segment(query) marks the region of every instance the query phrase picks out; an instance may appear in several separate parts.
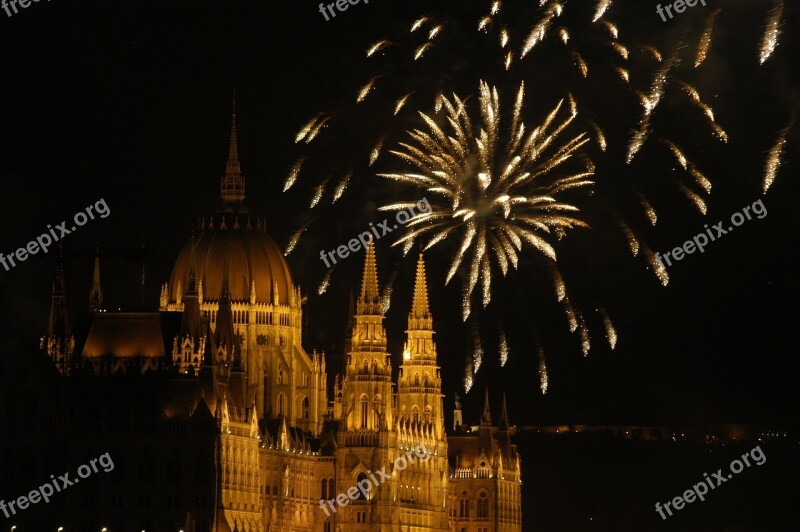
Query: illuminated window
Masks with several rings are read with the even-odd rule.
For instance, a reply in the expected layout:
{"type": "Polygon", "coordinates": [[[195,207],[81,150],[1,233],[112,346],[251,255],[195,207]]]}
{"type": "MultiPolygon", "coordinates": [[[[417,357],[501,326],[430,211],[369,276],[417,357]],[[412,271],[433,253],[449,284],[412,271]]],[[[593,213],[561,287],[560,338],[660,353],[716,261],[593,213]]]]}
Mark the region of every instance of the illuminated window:
{"type": "Polygon", "coordinates": [[[488,517],[489,513],[489,501],[486,492],[481,492],[478,499],[477,508],[477,516],[480,518],[484,518],[488,517]]]}
{"type": "Polygon", "coordinates": [[[367,428],[368,424],[368,414],[369,408],[368,403],[368,399],[366,395],[362,395],[361,400],[361,428],[367,428]]]}
{"type": "MultiPolygon", "coordinates": [[[[369,482],[365,473],[361,472],[358,476],[355,484],[358,485],[363,480],[367,480],[367,482],[369,482]]],[[[364,500],[364,495],[362,494],[364,493],[359,490],[356,495],[355,500],[364,500]]],[[[358,521],[361,522],[366,522],[364,521],[358,521]]]]}

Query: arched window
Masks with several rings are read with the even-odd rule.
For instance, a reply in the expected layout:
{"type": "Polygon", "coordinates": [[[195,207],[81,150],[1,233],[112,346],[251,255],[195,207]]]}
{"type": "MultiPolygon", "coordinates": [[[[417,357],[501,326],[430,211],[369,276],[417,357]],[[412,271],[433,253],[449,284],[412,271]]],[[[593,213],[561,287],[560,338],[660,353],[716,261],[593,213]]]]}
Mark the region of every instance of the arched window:
{"type": "Polygon", "coordinates": [[[321,478],[321,499],[323,500],[327,500],[333,497],[328,494],[328,479],[323,478],[322,480],[321,478]]]}
{"type": "Polygon", "coordinates": [[[429,405],[425,407],[425,419],[428,423],[432,421],[432,409],[430,405],[429,405]]]}
{"type": "Polygon", "coordinates": [[[361,428],[368,428],[368,418],[369,408],[368,399],[366,395],[362,395],[361,400],[361,428]]]}
{"type": "Polygon", "coordinates": [[[365,359],[363,363],[363,373],[365,374],[369,374],[369,364],[368,360],[365,359]]]}
{"type": "Polygon", "coordinates": [[[283,416],[285,417],[287,415],[286,398],[285,394],[281,393],[278,397],[278,414],[279,416],[283,416]]]}
{"type": "Polygon", "coordinates": [[[459,517],[465,518],[469,516],[469,500],[466,496],[466,491],[463,491],[459,503],[459,517]]]}
{"type": "Polygon", "coordinates": [[[304,397],[303,401],[302,402],[302,418],[305,419],[309,419],[310,415],[309,401],[308,397],[304,397]]]}
{"type": "Polygon", "coordinates": [[[373,400],[374,406],[375,411],[379,414],[381,413],[381,406],[382,398],[380,394],[377,394],[374,398],[373,400]]]}
{"type": "Polygon", "coordinates": [[[328,491],[330,498],[334,498],[335,496],[335,483],[333,478],[329,478],[327,482],[328,482],[328,491]]]}
{"type": "MultiPolygon", "coordinates": [[[[369,481],[365,473],[361,472],[358,476],[355,484],[356,486],[360,485],[359,483],[363,480],[367,480],[368,483],[369,481]]],[[[355,500],[363,500],[365,499],[363,494],[364,493],[359,490],[356,495],[355,500]]]]}
{"type": "Polygon", "coordinates": [[[414,385],[415,387],[419,387],[420,380],[419,379],[419,375],[418,373],[414,375],[414,385]]]}
{"type": "Polygon", "coordinates": [[[476,478],[481,479],[487,479],[491,478],[491,472],[490,468],[485,461],[481,461],[476,471],[476,478]]]}
{"type": "Polygon", "coordinates": [[[478,499],[477,508],[477,517],[481,518],[485,518],[489,517],[489,501],[486,492],[481,492],[478,499]]]}
{"type": "Polygon", "coordinates": [[[412,407],[412,419],[415,423],[419,421],[419,409],[416,405],[412,407]]]}

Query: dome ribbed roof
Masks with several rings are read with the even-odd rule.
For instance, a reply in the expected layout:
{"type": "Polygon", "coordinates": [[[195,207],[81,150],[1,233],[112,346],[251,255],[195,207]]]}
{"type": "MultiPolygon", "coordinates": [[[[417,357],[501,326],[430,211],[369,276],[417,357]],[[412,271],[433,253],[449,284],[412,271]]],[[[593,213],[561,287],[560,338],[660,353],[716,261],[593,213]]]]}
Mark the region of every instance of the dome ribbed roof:
{"type": "MultiPolygon", "coordinates": [[[[229,256],[229,288],[231,301],[250,301],[251,281],[255,280],[256,301],[260,303],[273,303],[275,282],[280,304],[287,304],[294,285],[288,265],[280,248],[266,231],[260,228],[252,229],[247,222],[240,225],[233,220],[236,214],[215,215],[212,228],[205,224],[206,228],[195,237],[195,269],[198,282],[202,280],[203,300],[218,300],[221,291],[227,252],[229,256]],[[220,224],[224,215],[225,225],[220,224]]],[[[187,290],[192,248],[191,239],[182,249],[175,262],[169,282],[169,301],[176,301],[179,280],[184,298],[187,290]]]]}

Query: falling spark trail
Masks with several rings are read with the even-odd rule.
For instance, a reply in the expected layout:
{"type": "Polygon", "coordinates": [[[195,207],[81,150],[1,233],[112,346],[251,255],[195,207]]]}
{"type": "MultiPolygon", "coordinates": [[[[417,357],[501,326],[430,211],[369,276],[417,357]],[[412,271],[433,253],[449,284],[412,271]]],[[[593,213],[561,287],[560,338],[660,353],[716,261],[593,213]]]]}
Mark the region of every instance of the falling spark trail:
{"type": "Polygon", "coordinates": [[[760,64],[764,64],[774,52],[779,43],[780,30],[781,20],[783,15],[784,5],[784,0],[777,0],[776,6],[770,12],[765,28],[760,48],[760,64]]]}
{"type": "Polygon", "coordinates": [[[608,314],[605,309],[599,307],[598,311],[602,319],[606,332],[606,336],[610,346],[611,350],[615,349],[617,341],[617,333],[611,320],[608,314]]]}
{"type": "Polygon", "coordinates": [[[696,56],[694,67],[697,68],[705,61],[711,44],[715,21],[722,8],[718,8],[709,15],[707,19],[706,24],[700,39],[696,56]]]}
{"type": "Polygon", "coordinates": [[[656,227],[657,219],[657,215],[655,211],[649,202],[643,194],[639,193],[637,196],[641,205],[645,212],[651,225],[656,227]]]}
{"type": "Polygon", "coordinates": [[[617,219],[617,224],[625,237],[629,248],[631,252],[632,256],[636,257],[638,255],[640,248],[639,242],[635,235],[635,234],[625,222],[620,219],[617,219]]]}
{"type": "Polygon", "coordinates": [[[367,51],[367,57],[370,57],[387,46],[392,43],[386,39],[379,41],[372,45],[367,51]]]}
{"type": "Polygon", "coordinates": [[[410,31],[413,32],[420,28],[423,24],[429,20],[428,17],[422,17],[418,19],[412,24],[410,31]]]}
{"type": "Polygon", "coordinates": [[[679,189],[695,206],[700,213],[704,215],[707,214],[707,206],[705,201],[696,193],[690,189],[682,183],[676,183],[679,189]]]}
{"type": "Polygon", "coordinates": [[[501,368],[505,366],[507,362],[509,354],[509,349],[507,339],[504,331],[501,326],[500,332],[499,347],[498,349],[500,357],[500,362],[501,368]]]}
{"type": "Polygon", "coordinates": [[[362,103],[372,89],[373,88],[378,77],[376,76],[368,81],[360,90],[357,97],[356,102],[358,103],[362,103]]]}
{"type": "Polygon", "coordinates": [[[370,155],[369,164],[371,166],[376,162],[380,155],[386,137],[381,137],[371,151],[370,155]]]}
{"type": "Polygon", "coordinates": [[[331,275],[336,267],[334,266],[327,270],[325,277],[319,286],[317,290],[318,295],[322,295],[326,292],[328,288],[330,283],[331,275]]]}
{"type": "Polygon", "coordinates": [[[644,245],[643,247],[643,251],[648,262],[651,268],[663,286],[666,287],[669,282],[669,277],[666,269],[648,246],[644,245]]]}
{"type": "Polygon", "coordinates": [[[581,341],[581,346],[582,352],[585,357],[589,354],[591,347],[591,340],[587,326],[581,310],[579,309],[575,309],[576,316],[578,323],[578,330],[581,341]]]}
{"type": "Polygon", "coordinates": [[[302,167],[304,159],[301,158],[296,161],[289,173],[284,183],[283,190],[284,193],[293,186],[296,181],[302,167]]]}
{"type": "Polygon", "coordinates": [[[302,127],[298,133],[295,138],[295,143],[299,143],[301,141],[307,136],[317,123],[321,115],[322,114],[318,114],[302,127]]]}
{"type": "Polygon", "coordinates": [[[334,203],[340,199],[346,188],[352,175],[353,171],[352,170],[347,173],[337,185],[334,191],[333,200],[334,203]]]}
{"type": "Polygon", "coordinates": [[[598,2],[594,16],[591,22],[597,22],[605,13],[610,6],[612,2],[611,0],[598,0],[598,2]]]}
{"type": "Polygon", "coordinates": [[[537,355],[539,362],[539,371],[540,389],[543,395],[546,395],[548,388],[549,380],[548,376],[548,372],[546,364],[544,351],[541,345],[537,345],[537,355]]]}
{"type": "Polygon", "coordinates": [[[767,192],[774,182],[781,164],[782,157],[786,142],[787,136],[794,124],[794,116],[789,123],[779,134],[772,148],[771,148],[766,161],[764,178],[762,184],[763,194],[767,192]]]}

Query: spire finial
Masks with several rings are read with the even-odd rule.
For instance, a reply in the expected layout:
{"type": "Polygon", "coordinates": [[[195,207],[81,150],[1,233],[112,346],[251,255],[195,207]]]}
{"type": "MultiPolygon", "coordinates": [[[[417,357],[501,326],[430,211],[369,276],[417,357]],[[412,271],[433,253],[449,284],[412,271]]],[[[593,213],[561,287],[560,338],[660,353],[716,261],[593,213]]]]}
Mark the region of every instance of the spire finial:
{"type": "Polygon", "coordinates": [[[499,427],[509,427],[509,422],[506,403],[506,395],[504,391],[502,398],[502,409],[501,416],[499,422],[499,427]]]}
{"type": "Polygon", "coordinates": [[[481,425],[491,426],[492,423],[489,403],[489,399],[488,386],[485,390],[484,407],[482,416],[481,425]]]}
{"type": "Polygon", "coordinates": [[[357,306],[357,314],[381,314],[380,298],[378,286],[378,279],[374,242],[369,242],[366,253],[364,273],[361,291],[357,306]]]}
{"type": "Polygon", "coordinates": [[[221,181],[221,197],[224,204],[239,204],[244,200],[245,194],[245,179],[241,172],[238,150],[238,139],[236,117],[236,90],[234,89],[232,108],[232,116],[229,149],[229,156],[227,161],[225,174],[221,181]]]}
{"type": "Polygon", "coordinates": [[[418,320],[430,318],[430,312],[429,307],[424,259],[421,251],[420,253],[417,265],[415,285],[411,314],[409,318],[418,320]]]}
{"type": "Polygon", "coordinates": [[[94,265],[92,290],[90,292],[90,310],[94,312],[102,310],[103,302],[103,294],[100,283],[100,265],[99,258],[100,254],[99,245],[99,238],[96,243],[96,249],[94,265]]]}
{"type": "Polygon", "coordinates": [[[196,279],[196,255],[195,253],[196,243],[194,231],[192,231],[191,240],[190,265],[188,274],[187,291],[187,296],[192,295],[196,295],[197,286],[196,279]]]}

